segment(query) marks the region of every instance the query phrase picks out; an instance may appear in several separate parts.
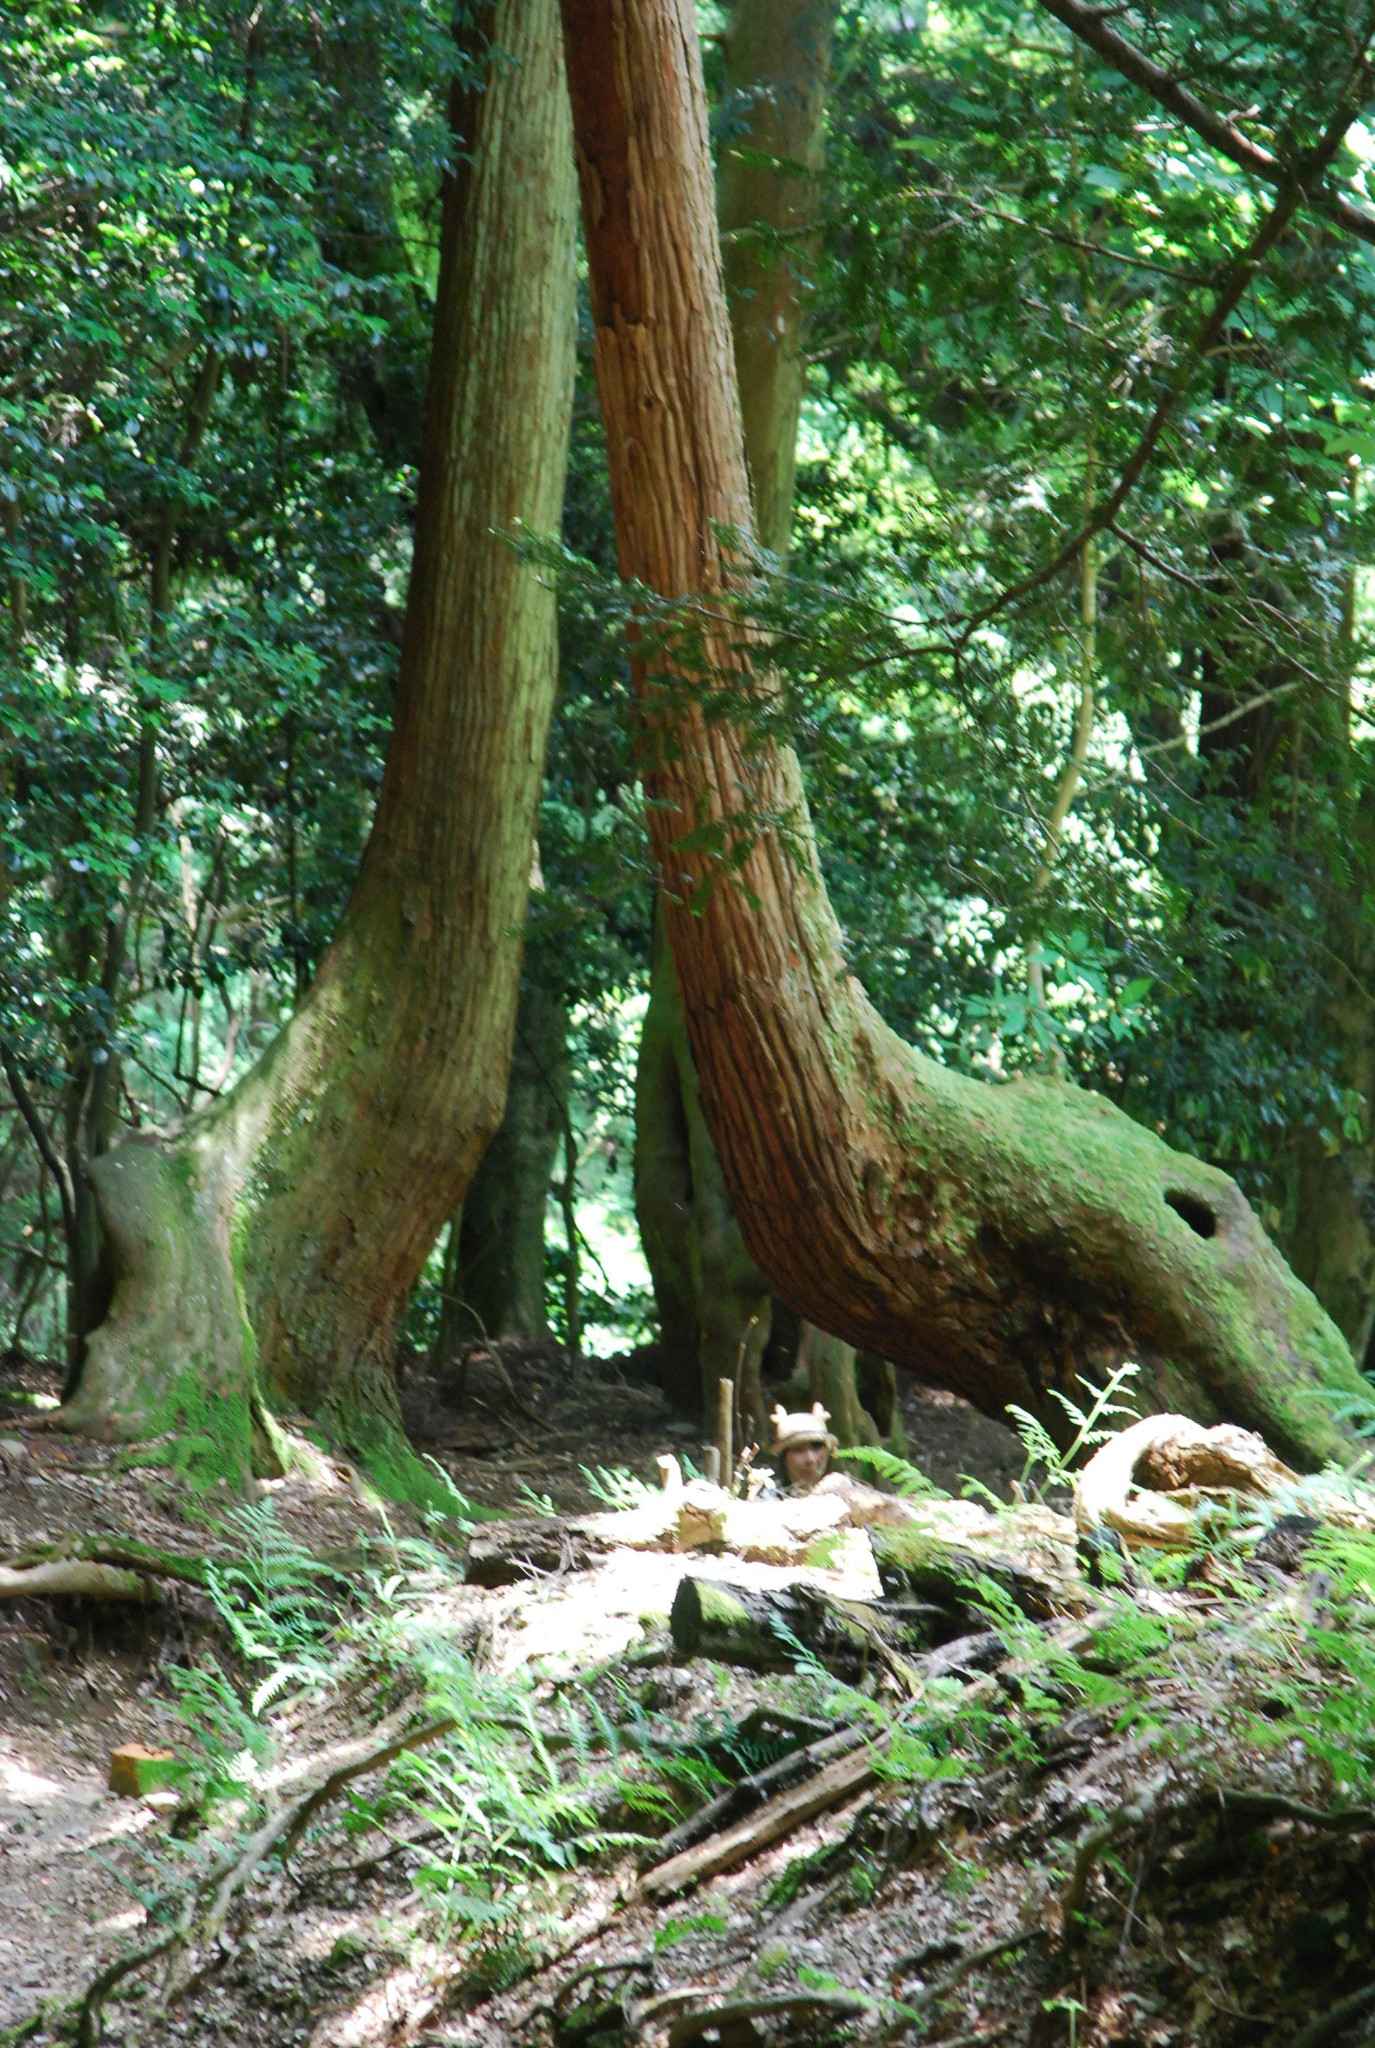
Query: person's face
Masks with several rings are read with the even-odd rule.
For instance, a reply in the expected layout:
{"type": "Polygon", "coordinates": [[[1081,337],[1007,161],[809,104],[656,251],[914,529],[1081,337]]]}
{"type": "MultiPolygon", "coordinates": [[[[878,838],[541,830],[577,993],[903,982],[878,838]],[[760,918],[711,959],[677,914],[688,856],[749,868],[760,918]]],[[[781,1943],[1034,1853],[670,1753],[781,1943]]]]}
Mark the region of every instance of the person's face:
{"type": "Polygon", "coordinates": [[[829,1457],[828,1449],[824,1441],[795,1446],[784,1452],[784,1463],[789,1485],[803,1488],[815,1486],[826,1473],[829,1457]]]}

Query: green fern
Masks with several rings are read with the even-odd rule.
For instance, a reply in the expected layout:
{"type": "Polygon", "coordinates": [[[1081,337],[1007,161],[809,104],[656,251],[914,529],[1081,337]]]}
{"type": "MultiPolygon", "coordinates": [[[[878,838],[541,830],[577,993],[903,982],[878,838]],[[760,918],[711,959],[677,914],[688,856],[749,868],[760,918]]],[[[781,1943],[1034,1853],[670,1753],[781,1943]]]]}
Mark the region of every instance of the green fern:
{"type": "Polygon", "coordinates": [[[579,1466],[591,1494],[610,1508],[621,1511],[638,1507],[651,1497],[654,1491],[625,1468],[612,1468],[579,1466]]]}
{"type": "Polygon", "coordinates": [[[856,1446],[847,1447],[838,1453],[838,1457],[863,1465],[892,1487],[895,1493],[907,1497],[948,1498],[947,1494],[914,1464],[897,1454],[881,1447],[856,1446]]]}
{"type": "Polygon", "coordinates": [[[1124,1361],[1109,1377],[1086,1411],[1057,1388],[1049,1390],[1075,1429],[1068,1447],[1062,1451],[1038,1417],[1016,1404],[1008,1404],[1006,1412],[1012,1417],[1027,1457],[1020,1485],[1040,1500],[1050,1490],[1070,1490],[1073,1485],[1075,1462],[1082,1454],[1101,1445],[1116,1433],[1109,1420],[1119,1418],[1124,1422],[1138,1420],[1135,1408],[1114,1398],[1139,1375],[1140,1367],[1135,1361],[1124,1361]],[[1038,1466],[1044,1470],[1045,1480],[1033,1485],[1032,1475],[1038,1466]]]}
{"type": "Polygon", "coordinates": [[[212,1558],[207,1569],[207,1589],[241,1656],[249,1663],[266,1663],[270,1668],[253,1694],[253,1713],[259,1714],[294,1688],[299,1696],[327,1684],[336,1661],[330,1642],[349,1583],[282,1529],[271,1500],[234,1509],[224,1517],[220,1532],[235,1548],[235,1560],[228,1564],[212,1558]]]}

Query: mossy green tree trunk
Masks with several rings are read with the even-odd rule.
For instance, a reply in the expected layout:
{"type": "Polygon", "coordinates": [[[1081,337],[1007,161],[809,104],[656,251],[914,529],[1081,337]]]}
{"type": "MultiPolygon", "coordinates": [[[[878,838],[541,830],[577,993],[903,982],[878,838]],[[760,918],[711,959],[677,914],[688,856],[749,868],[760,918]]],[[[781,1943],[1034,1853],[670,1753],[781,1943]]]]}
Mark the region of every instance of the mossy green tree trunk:
{"type": "MultiPolygon", "coordinates": [[[[637,663],[653,851],[680,897],[666,900],[666,922],[709,1126],[746,1244],[786,1300],[809,1319],[966,1395],[997,1415],[1015,1399],[1062,1427],[1051,1393],[1135,1355],[1147,1370],[1146,1398],[1203,1417],[1227,1416],[1261,1429],[1283,1455],[1308,1464],[1346,1446],[1321,1397],[1364,1390],[1339,1331],[1289,1270],[1229,1177],[1178,1153],[1102,1098],[1047,1077],[994,1087],[948,1071],[906,1045],[883,1023],[846,967],[841,934],[824,886],[795,752],[729,713],[713,718],[662,650],[637,663]]],[[[736,573],[721,533],[750,529],[751,509],[716,226],[696,19],[687,0],[561,0],[592,293],[596,357],[622,574],[685,604],[717,675],[769,702],[776,685],[752,667],[745,638],[712,619],[736,573]]]]}
{"type": "Polygon", "coordinates": [[[541,533],[558,527],[565,471],[574,350],[573,181],[555,0],[496,0],[477,87],[455,96],[456,163],[443,195],[441,253],[410,588],[393,731],[373,829],[349,906],[309,992],[280,1036],[225,1101],[171,1132],[127,1138],[99,1161],[94,1174],[117,1273],[113,1303],[62,1418],[68,1425],[122,1437],[196,1431],[224,1466],[247,1463],[252,1396],[320,1418],[337,1439],[378,1463],[405,1459],[391,1371],[397,1318],[443,1223],[461,1198],[503,1113],[534,822],[556,675],[554,599],[544,580],[500,536],[520,522],[541,533]]]}
{"type": "MultiPolygon", "coordinates": [[[[797,433],[805,379],[804,345],[824,159],[825,99],[836,10],[835,0],[736,0],[726,30],[717,189],[728,304],[757,539],[773,557],[786,558],[792,526],[797,433]]],[[[656,1299],[666,1386],[681,1406],[713,1415],[719,1378],[739,1379],[756,1433],[765,1427],[758,1372],[774,1318],[769,1282],[744,1245],[703,1115],[669,947],[657,929],[651,987],[637,1071],[635,1171],[637,1214],[656,1299]]],[[[854,1388],[854,1349],[804,1328],[806,1357],[825,1355],[835,1430],[843,1442],[872,1442],[877,1433],[854,1388]]]]}

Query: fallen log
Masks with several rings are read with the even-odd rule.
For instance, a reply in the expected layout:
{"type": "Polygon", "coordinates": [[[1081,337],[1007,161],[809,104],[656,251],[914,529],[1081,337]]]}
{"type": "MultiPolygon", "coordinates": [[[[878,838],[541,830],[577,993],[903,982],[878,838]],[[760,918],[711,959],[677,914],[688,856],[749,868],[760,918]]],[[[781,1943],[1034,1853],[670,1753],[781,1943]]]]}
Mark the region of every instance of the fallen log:
{"type": "Polygon", "coordinates": [[[817,1774],[773,1798],[738,1825],[717,1834],[646,1872],[640,1880],[640,1890],[654,1902],[672,1898],[709,1878],[742,1863],[813,1818],[857,1793],[872,1780],[888,1739],[886,1734],[838,1757],[817,1774]]]}
{"type": "Polygon", "coordinates": [[[813,1742],[797,1748],[758,1771],[743,1777],[652,1846],[654,1865],[663,1866],[697,1844],[738,1824],[767,1801],[818,1773],[837,1758],[859,1747],[866,1737],[862,1727],[853,1726],[834,1731],[813,1742]]]}
{"type": "Polygon", "coordinates": [[[732,1999],[684,2013],[669,2023],[668,2048],[691,2048],[691,2044],[707,2039],[715,2041],[756,2019],[804,2019],[834,2025],[861,2019],[872,2010],[873,2001],[859,1993],[843,1990],[815,1990],[732,1999]]]}
{"type": "Polygon", "coordinates": [[[884,1604],[844,1600],[804,1583],[768,1591],[705,1578],[685,1577],[679,1584],[670,1613],[670,1629],[676,1653],[683,1658],[699,1656],[758,1671],[788,1671],[795,1666],[800,1648],[837,1673],[848,1674],[906,1651],[920,1651],[951,1634],[950,1612],[935,1604],[907,1600],[884,1604]]]}
{"type": "Polygon", "coordinates": [[[1197,1523],[1197,1508],[1203,1500],[1243,1497],[1266,1501],[1299,1484],[1298,1475],[1274,1456],[1260,1436],[1232,1425],[1206,1429],[1185,1416],[1158,1413],[1134,1424],[1104,1442],[1075,1479],[1073,1503],[1076,1526],[1086,1534],[1107,1527],[1136,1547],[1190,1548],[1197,1523]]]}
{"type": "Polygon", "coordinates": [[[1001,1553],[952,1542],[940,1535],[914,1526],[903,1529],[874,1527],[869,1533],[884,1593],[895,1599],[911,1595],[936,1604],[969,1628],[985,1625],[979,1602],[980,1580],[988,1580],[1002,1590],[1021,1611],[1041,1621],[1057,1614],[1081,1612],[1091,1604],[1086,1587],[1073,1570],[1059,1571],[1001,1553]]]}

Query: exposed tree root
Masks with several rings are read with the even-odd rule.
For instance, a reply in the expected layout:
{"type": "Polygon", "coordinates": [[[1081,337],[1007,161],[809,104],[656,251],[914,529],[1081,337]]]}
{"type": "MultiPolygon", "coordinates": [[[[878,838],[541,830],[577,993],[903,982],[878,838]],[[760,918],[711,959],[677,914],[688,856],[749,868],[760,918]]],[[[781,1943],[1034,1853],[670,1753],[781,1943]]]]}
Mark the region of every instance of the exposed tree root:
{"type": "Polygon", "coordinates": [[[0,1599],[42,1597],[57,1595],[132,1601],[147,1604],[158,1596],[147,1577],[139,1572],[97,1562],[60,1561],[18,1569],[0,1566],[0,1599]]]}
{"type": "Polygon", "coordinates": [[[1121,1835],[1153,1814],[1169,1782],[1169,1772],[1159,1772],[1144,1786],[1138,1788],[1102,1822],[1087,1832],[1078,1845],[1073,1869],[1063,1902],[1064,1937],[1067,1942],[1072,1939],[1082,1913],[1090,1881],[1103,1851],[1121,1835]]]}
{"type": "MultiPolygon", "coordinates": [[[[903,2002],[907,2010],[878,2035],[879,2046],[898,2040],[913,2024],[915,2016],[923,2015],[976,1969],[1047,1936],[1047,1929],[1039,1923],[1017,1929],[1011,1934],[982,1945],[962,1956],[933,1983],[903,2002]]],[[[895,1987],[906,1966],[917,1967],[917,1956],[902,1959],[892,1970],[891,1979],[895,1987]]]]}
{"type": "Polygon", "coordinates": [[[857,1994],[843,1991],[810,1991],[762,1997],[736,1999],[684,2013],[670,2023],[668,2034],[669,2048],[686,2048],[710,2034],[715,2038],[733,2025],[759,2018],[809,2017],[834,2020],[858,2018],[868,2011],[871,2002],[857,1994]]]}
{"type": "MultiPolygon", "coordinates": [[[[162,1551],[131,1539],[94,1538],[68,1539],[22,1552],[0,1568],[0,1591],[5,1577],[31,1579],[35,1571],[53,1571],[58,1567],[115,1569],[123,1579],[139,1579],[140,1585],[127,1591],[112,1582],[104,1597],[147,1598],[147,1578],[168,1578],[204,1589],[208,1576],[208,1561],[201,1557],[162,1551]]],[[[77,1592],[96,1590],[75,1583],[65,1586],[54,1583],[42,1588],[34,1581],[28,1591],[77,1592]]]]}

